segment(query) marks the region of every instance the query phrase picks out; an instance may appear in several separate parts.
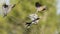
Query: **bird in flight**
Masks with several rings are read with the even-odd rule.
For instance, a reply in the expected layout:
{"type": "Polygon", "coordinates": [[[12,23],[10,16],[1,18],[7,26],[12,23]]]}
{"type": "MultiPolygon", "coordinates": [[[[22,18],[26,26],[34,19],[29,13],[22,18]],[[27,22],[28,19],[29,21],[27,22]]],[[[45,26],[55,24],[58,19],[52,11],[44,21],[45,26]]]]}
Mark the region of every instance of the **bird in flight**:
{"type": "Polygon", "coordinates": [[[5,2],[2,6],[3,12],[3,17],[7,16],[7,15],[12,9],[13,8],[15,7],[15,3],[14,5],[7,5],[5,2]]]}
{"type": "Polygon", "coordinates": [[[46,10],[46,6],[41,4],[38,2],[36,2],[35,5],[37,12],[43,11],[46,10]]]}

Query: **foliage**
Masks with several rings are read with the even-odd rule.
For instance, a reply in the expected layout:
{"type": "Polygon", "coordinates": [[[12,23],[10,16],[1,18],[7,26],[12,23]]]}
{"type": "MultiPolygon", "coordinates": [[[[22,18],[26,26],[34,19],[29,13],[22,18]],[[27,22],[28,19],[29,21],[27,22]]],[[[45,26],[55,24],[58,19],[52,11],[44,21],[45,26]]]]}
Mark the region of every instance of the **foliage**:
{"type": "Polygon", "coordinates": [[[55,0],[11,0],[11,4],[14,4],[19,3],[10,11],[12,12],[8,13],[9,14],[5,17],[0,17],[0,34],[55,34],[55,30],[57,29],[57,23],[56,18],[57,20],[56,13],[55,1],[56,2],[55,0]],[[36,12],[35,3],[36,2],[40,2],[42,4],[47,6],[47,10],[43,11],[45,13],[38,13],[38,14],[41,18],[38,24],[34,25],[35,24],[31,25],[31,27],[29,29],[25,28],[25,22],[27,21],[31,21],[27,18],[28,16],[28,15],[33,13],[36,12]],[[20,2],[20,3],[17,2],[21,1],[20,2]]]}

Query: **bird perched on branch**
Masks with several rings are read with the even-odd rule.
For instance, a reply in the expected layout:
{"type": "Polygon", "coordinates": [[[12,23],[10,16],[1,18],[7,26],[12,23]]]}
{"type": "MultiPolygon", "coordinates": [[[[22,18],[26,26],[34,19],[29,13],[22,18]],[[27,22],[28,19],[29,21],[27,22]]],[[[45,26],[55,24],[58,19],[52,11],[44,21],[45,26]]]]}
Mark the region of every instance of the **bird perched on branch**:
{"type": "Polygon", "coordinates": [[[38,18],[39,18],[37,14],[30,14],[29,17],[31,19],[32,23],[37,24],[39,20],[35,20],[38,18]]]}
{"type": "Polygon", "coordinates": [[[44,6],[38,2],[36,2],[35,5],[37,12],[46,10],[46,6],[44,6]]]}
{"type": "Polygon", "coordinates": [[[30,14],[29,17],[31,20],[31,22],[26,22],[26,24],[29,28],[31,25],[32,24],[37,24],[38,23],[40,18],[39,18],[37,14],[30,14]]]}
{"type": "Polygon", "coordinates": [[[7,16],[7,15],[11,10],[11,9],[15,7],[15,3],[14,5],[7,5],[6,3],[2,5],[3,13],[3,17],[7,16]]]}

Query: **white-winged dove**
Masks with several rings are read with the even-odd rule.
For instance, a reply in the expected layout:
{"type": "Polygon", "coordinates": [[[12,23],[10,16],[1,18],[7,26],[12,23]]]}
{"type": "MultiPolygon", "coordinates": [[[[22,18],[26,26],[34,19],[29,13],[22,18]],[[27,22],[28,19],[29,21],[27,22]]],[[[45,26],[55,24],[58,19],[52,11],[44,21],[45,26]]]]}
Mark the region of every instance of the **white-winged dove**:
{"type": "Polygon", "coordinates": [[[2,5],[3,13],[3,17],[7,16],[7,15],[11,10],[11,9],[15,7],[15,3],[14,5],[8,5],[4,4],[2,5]]]}
{"type": "Polygon", "coordinates": [[[46,10],[46,6],[44,6],[38,2],[36,2],[35,5],[37,12],[46,10]]]}
{"type": "Polygon", "coordinates": [[[29,22],[25,23],[29,26],[32,24],[37,24],[40,18],[36,15],[38,14],[30,14],[29,17],[31,20],[31,22],[29,22]]]}
{"type": "Polygon", "coordinates": [[[31,22],[26,22],[27,28],[31,28],[29,27],[33,24],[37,24],[40,18],[35,14],[28,15],[31,17],[29,17],[31,20],[31,22]]]}

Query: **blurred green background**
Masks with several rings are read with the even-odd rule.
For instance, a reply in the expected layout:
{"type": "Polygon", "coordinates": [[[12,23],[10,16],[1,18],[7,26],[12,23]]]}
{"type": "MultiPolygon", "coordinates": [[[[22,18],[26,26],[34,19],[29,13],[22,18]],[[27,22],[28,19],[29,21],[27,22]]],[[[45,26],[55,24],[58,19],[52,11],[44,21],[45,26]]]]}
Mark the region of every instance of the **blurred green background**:
{"type": "Polygon", "coordinates": [[[0,34],[59,34],[60,32],[60,30],[59,25],[60,27],[59,23],[60,24],[58,19],[60,18],[56,15],[56,0],[10,0],[11,5],[12,4],[14,4],[19,3],[10,11],[12,12],[8,13],[9,14],[5,17],[1,17],[3,16],[1,14],[0,21],[0,34]],[[47,10],[44,11],[37,14],[41,17],[41,18],[38,24],[34,25],[30,25],[32,26],[29,28],[25,28],[25,22],[28,21],[29,22],[30,21],[27,17],[28,15],[33,13],[36,12],[35,2],[40,2],[42,4],[47,6],[47,10]],[[21,1],[20,2],[20,3],[17,2],[21,1]]]}

